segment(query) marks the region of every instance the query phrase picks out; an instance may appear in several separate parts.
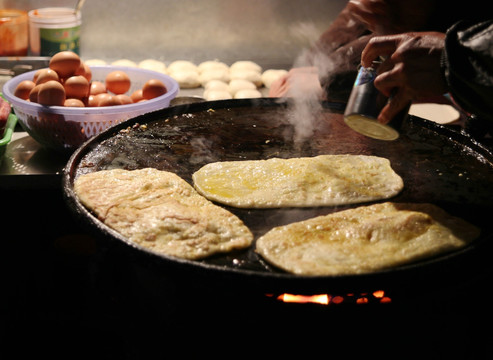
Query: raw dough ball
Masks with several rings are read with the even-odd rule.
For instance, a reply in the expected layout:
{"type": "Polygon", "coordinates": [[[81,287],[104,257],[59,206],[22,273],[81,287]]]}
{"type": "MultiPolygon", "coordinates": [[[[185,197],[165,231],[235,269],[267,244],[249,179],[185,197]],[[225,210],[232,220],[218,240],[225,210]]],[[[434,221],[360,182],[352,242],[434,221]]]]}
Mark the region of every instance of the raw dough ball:
{"type": "Polygon", "coordinates": [[[235,71],[240,70],[244,71],[245,70],[255,71],[261,73],[262,71],[262,67],[252,61],[237,61],[230,66],[230,71],[235,71]]]}
{"type": "Polygon", "coordinates": [[[230,78],[229,74],[229,70],[217,68],[218,69],[211,69],[203,71],[199,76],[199,81],[204,88],[205,86],[209,81],[214,80],[220,80],[224,82],[229,82],[230,78]]]}
{"type": "Polygon", "coordinates": [[[229,87],[228,83],[220,80],[211,80],[204,85],[204,89],[207,90],[218,90],[229,91],[229,87]]]}
{"type": "Polygon", "coordinates": [[[198,73],[199,72],[198,68],[195,64],[190,61],[184,60],[177,60],[175,61],[174,61],[170,64],[169,65],[167,69],[168,73],[171,73],[179,71],[193,71],[198,73]]]}
{"type": "Polygon", "coordinates": [[[288,71],[283,69],[269,69],[265,71],[264,71],[261,76],[262,81],[265,87],[270,88],[273,82],[280,78],[288,73],[288,71]]]}
{"type": "Polygon", "coordinates": [[[232,97],[229,91],[221,90],[207,90],[205,91],[204,92],[204,98],[209,101],[216,100],[232,99],[232,97]]]}
{"type": "Polygon", "coordinates": [[[239,91],[235,93],[234,98],[237,99],[254,98],[258,98],[262,97],[262,95],[258,90],[254,89],[242,89],[244,90],[239,90],[239,91]]]}
{"type": "Polygon", "coordinates": [[[111,65],[116,66],[122,66],[133,67],[137,67],[137,65],[135,62],[128,59],[120,59],[111,63],[111,65]]]}
{"type": "Polygon", "coordinates": [[[158,72],[162,73],[166,73],[166,67],[164,63],[160,61],[152,59],[147,59],[140,62],[139,61],[138,67],[141,68],[158,72]]]}
{"type": "Polygon", "coordinates": [[[198,69],[201,73],[205,71],[220,69],[224,70],[229,71],[229,66],[226,64],[222,62],[216,60],[213,60],[209,61],[205,61],[201,63],[198,65],[198,69]]]}
{"type": "Polygon", "coordinates": [[[257,86],[252,82],[244,79],[234,79],[230,81],[229,85],[229,89],[230,93],[234,96],[238,91],[243,90],[256,90],[257,86]]]}
{"type": "Polygon", "coordinates": [[[105,61],[101,59],[90,59],[88,60],[84,60],[84,63],[89,66],[96,66],[107,65],[106,61],[105,61]]]}
{"type": "Polygon", "coordinates": [[[178,70],[171,72],[169,72],[169,74],[172,78],[176,80],[181,88],[196,88],[200,86],[199,75],[198,71],[183,69],[185,70],[178,70]]]}

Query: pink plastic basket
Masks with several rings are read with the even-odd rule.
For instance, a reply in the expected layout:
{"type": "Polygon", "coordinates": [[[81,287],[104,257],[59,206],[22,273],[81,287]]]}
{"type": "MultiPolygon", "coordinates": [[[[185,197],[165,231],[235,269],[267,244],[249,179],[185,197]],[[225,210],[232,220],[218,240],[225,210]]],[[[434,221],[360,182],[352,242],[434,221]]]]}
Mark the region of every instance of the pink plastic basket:
{"type": "Polygon", "coordinates": [[[121,70],[127,73],[131,80],[131,87],[128,94],[140,88],[150,79],[160,79],[168,89],[167,93],[156,98],[133,104],[115,106],[75,108],[76,107],[45,106],[20,99],[13,95],[16,87],[22,80],[32,80],[35,71],[24,73],[13,78],[4,84],[3,91],[4,97],[10,102],[21,125],[32,137],[46,147],[61,150],[74,150],[91,137],[114,125],[131,118],[167,107],[179,91],[179,85],[175,80],[164,74],[144,69],[118,66],[91,66],[92,79],[104,82],[106,76],[110,71],[121,70]]]}

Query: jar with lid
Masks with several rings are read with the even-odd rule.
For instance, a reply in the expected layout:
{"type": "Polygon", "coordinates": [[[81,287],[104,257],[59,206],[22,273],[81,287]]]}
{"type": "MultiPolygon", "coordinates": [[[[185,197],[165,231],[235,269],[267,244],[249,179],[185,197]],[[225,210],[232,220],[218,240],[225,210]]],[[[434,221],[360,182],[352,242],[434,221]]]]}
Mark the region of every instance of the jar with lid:
{"type": "Polygon", "coordinates": [[[30,55],[51,56],[60,51],[72,51],[79,54],[80,41],[81,13],[76,11],[72,8],[56,7],[42,8],[29,11],[29,33],[30,55]]]}

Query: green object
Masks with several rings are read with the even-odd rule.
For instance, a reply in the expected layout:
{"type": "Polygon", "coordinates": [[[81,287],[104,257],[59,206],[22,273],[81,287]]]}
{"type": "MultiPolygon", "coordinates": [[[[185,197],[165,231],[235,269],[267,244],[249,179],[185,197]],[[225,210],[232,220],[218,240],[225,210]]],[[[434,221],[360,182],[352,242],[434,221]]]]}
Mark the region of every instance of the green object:
{"type": "Polygon", "coordinates": [[[0,164],[2,163],[3,157],[8,143],[11,141],[12,135],[18,119],[14,113],[10,113],[7,122],[3,136],[0,140],[0,164]]]}
{"type": "Polygon", "coordinates": [[[58,52],[63,51],[72,51],[79,54],[80,38],[80,26],[75,26],[75,27],[51,29],[49,28],[44,29],[40,29],[41,56],[51,56],[58,52]]]}

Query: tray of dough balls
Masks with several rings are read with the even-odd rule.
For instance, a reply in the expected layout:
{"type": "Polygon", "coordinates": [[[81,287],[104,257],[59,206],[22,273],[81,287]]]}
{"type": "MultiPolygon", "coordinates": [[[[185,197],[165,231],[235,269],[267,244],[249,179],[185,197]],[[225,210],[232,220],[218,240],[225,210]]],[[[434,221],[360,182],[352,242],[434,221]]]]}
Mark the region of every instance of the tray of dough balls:
{"type": "Polygon", "coordinates": [[[256,62],[249,60],[238,60],[229,65],[219,60],[209,60],[197,63],[187,60],[177,60],[167,63],[154,59],[147,59],[137,62],[127,59],[121,59],[110,62],[100,59],[89,59],[84,62],[90,65],[106,65],[136,67],[159,72],[166,74],[173,78],[180,86],[179,96],[193,96],[202,98],[209,101],[216,100],[252,98],[267,96],[270,87],[273,82],[288,72],[282,68],[272,68],[264,69],[256,62]]]}

